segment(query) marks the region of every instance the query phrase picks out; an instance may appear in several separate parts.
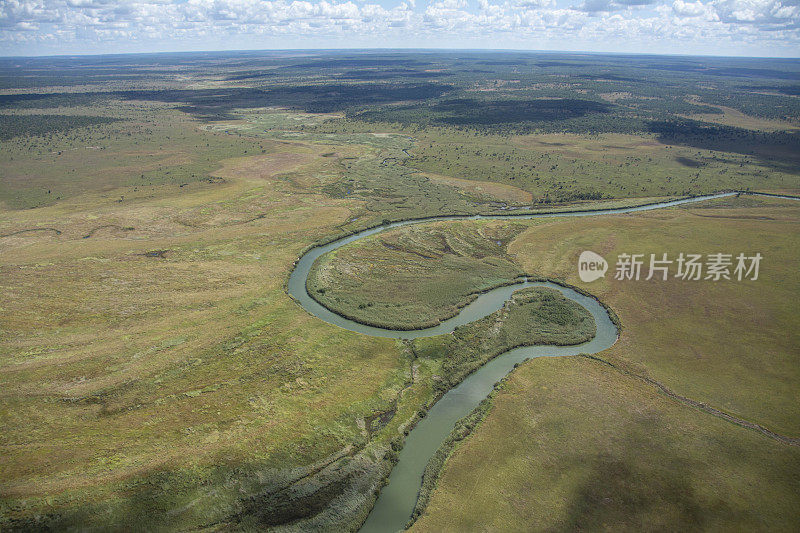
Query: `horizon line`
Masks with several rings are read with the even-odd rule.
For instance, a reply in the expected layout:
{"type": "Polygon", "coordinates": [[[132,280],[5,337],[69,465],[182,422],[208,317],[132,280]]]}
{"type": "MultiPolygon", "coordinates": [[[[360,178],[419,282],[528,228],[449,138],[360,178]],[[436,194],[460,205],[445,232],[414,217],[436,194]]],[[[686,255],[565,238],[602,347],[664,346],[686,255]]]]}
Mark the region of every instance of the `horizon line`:
{"type": "Polygon", "coordinates": [[[622,52],[578,50],[519,49],[489,48],[458,48],[436,47],[429,48],[367,47],[355,47],[351,48],[275,48],[253,49],[227,49],[167,50],[147,52],[77,53],[0,56],[0,60],[66,58],[114,57],[125,56],[182,55],[209,53],[221,54],[232,53],[299,52],[404,52],[412,53],[461,52],[529,53],[534,54],[575,54],[656,57],[681,57],[685,58],[694,57],[730,59],[762,59],[795,61],[800,60],[800,56],[791,57],[787,56],[729,55],[705,54],[701,53],[693,54],[660,53],[652,52],[622,52]]]}

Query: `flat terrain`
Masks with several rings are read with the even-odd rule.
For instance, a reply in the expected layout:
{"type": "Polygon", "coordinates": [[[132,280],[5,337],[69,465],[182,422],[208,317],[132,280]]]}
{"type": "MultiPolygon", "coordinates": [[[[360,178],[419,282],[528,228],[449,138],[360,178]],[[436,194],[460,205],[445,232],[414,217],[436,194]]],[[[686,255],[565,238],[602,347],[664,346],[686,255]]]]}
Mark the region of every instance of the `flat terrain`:
{"type": "Polygon", "coordinates": [[[799,520],[795,487],[800,464],[800,453],[796,449],[692,409],[660,394],[656,389],[593,360],[581,358],[559,359],[541,358],[519,367],[495,396],[488,416],[448,460],[427,510],[410,530],[414,531],[466,531],[577,530],[629,531],[686,529],[691,530],[792,530],[799,520]]]}
{"type": "Polygon", "coordinates": [[[324,305],[358,321],[394,328],[415,329],[432,325],[452,316],[470,300],[469,295],[509,281],[522,274],[521,269],[505,255],[505,245],[526,227],[517,223],[465,224],[454,228],[452,224],[445,222],[423,227],[404,227],[327,254],[312,269],[307,286],[310,294],[324,305]]]}
{"type": "Polygon", "coordinates": [[[624,336],[605,356],[643,370],[648,376],[665,383],[676,392],[770,427],[776,432],[797,436],[800,430],[791,391],[797,389],[800,379],[797,328],[794,297],[800,290],[800,279],[794,266],[799,242],[800,207],[795,201],[744,197],[736,199],[721,199],[706,204],[640,214],[589,220],[561,220],[530,228],[509,247],[527,271],[560,278],[591,291],[614,309],[625,327],[624,336]],[[686,281],[673,277],[666,281],[619,281],[612,278],[613,263],[605,279],[583,285],[577,277],[577,255],[587,248],[611,259],[625,253],[662,254],[675,258],[681,253],[761,253],[764,258],[757,281],[686,281]]]}
{"type": "MultiPolygon", "coordinates": [[[[294,195],[289,185],[265,170],[264,156],[252,156],[245,174],[236,160],[214,173],[226,181],[161,191],[157,198],[107,199],[93,194],[51,207],[5,214],[4,234],[47,226],[59,231],[29,231],[2,238],[3,337],[2,342],[2,489],[5,516],[24,515],[26,507],[58,513],[67,508],[66,521],[126,523],[126,515],[173,525],[223,519],[236,507],[240,489],[256,476],[280,478],[291,465],[310,465],[362,437],[355,420],[369,413],[380,393],[401,385],[404,371],[394,342],[358,336],[313,320],[284,294],[283,283],[302,247],[329,233],[347,217],[353,202],[312,195],[294,195]],[[222,482],[238,467],[247,470],[223,489],[222,482]],[[110,517],[101,504],[112,504],[110,517]]],[[[298,145],[302,165],[325,164],[319,150],[298,145]]],[[[285,159],[297,152],[281,152],[285,159]]]]}
{"type": "Polygon", "coordinates": [[[768,189],[778,188],[794,182],[794,178],[782,169],[748,155],[738,154],[722,154],[712,149],[675,145],[654,135],[605,133],[598,135],[566,133],[542,135],[521,135],[510,138],[498,135],[473,136],[450,132],[439,134],[429,132],[422,135],[407,165],[424,171],[479,180],[489,180],[529,192],[536,203],[545,204],[593,199],[700,194],[726,189],[746,189],[756,183],[768,189]]]}
{"type": "MultiPolygon", "coordinates": [[[[585,341],[593,326],[570,304],[543,291],[520,294],[502,310],[449,335],[407,342],[365,337],[315,320],[286,294],[286,281],[297,258],[312,245],[389,221],[456,214],[562,211],[639,205],[684,195],[738,188],[797,195],[800,191],[798,62],[768,61],[757,70],[745,60],[524,54],[451,53],[267,52],[109,57],[0,59],[0,514],[0,530],[96,528],[338,531],[355,529],[363,521],[412,424],[438,396],[491,357],[521,343],[585,341]]],[[[513,374],[475,435],[456,451],[418,527],[520,523],[535,515],[544,527],[635,527],[643,517],[716,527],[783,527],[795,520],[797,459],[792,448],[671,400],[634,376],[647,377],[682,395],[789,437],[798,437],[797,280],[798,207],[792,202],[743,196],[702,206],[596,219],[442,222],[397,229],[343,248],[316,264],[308,288],[321,303],[356,320],[398,328],[420,327],[453,315],[478,292],[527,274],[560,278],[576,285],[576,255],[586,248],[601,253],[763,253],[762,275],[756,282],[596,282],[584,287],[610,305],[625,325],[619,344],[601,356],[621,370],[581,359],[529,363],[513,374]],[[482,518],[444,498],[493,499],[502,482],[473,485],[467,498],[452,476],[485,449],[490,441],[517,473],[553,491],[515,503],[515,512],[490,506],[482,518]],[[608,473],[620,472],[608,515],[593,483],[608,473]],[[583,465],[568,479],[554,480],[542,464],[583,465]],[[650,447],[663,462],[650,464],[638,445],[650,447]],[[616,494],[630,489],[642,496],[619,503],[616,494]]],[[[481,475],[511,476],[503,465],[481,475]]]]}
{"type": "MultiPolygon", "coordinates": [[[[674,393],[789,437],[799,436],[797,407],[792,394],[799,387],[797,321],[793,303],[800,283],[795,267],[800,207],[792,201],[744,196],[658,211],[596,218],[565,218],[514,222],[529,228],[518,233],[496,257],[516,262],[528,274],[561,279],[595,293],[617,313],[624,327],[619,343],[599,356],[613,366],[574,357],[565,362],[532,361],[499,393],[484,425],[454,453],[419,525],[422,530],[521,529],[534,518],[535,529],[587,527],[638,528],[650,523],[681,523],[686,527],[722,527],[764,523],[781,529],[798,520],[791,510],[797,502],[787,496],[800,467],[800,454],[796,449],[660,394],[655,381],[674,393]],[[730,248],[730,252],[761,253],[764,257],[757,281],[614,280],[614,258],[623,253],[707,254],[730,248]],[[577,277],[578,254],[585,249],[596,250],[612,262],[606,279],[585,285],[577,277]],[[619,476],[618,484],[600,490],[606,476],[619,476]],[[501,464],[488,475],[474,464],[501,464]],[[742,486],[753,487],[743,501],[736,495],[742,486]],[[714,457],[713,466],[694,467],[714,457]],[[730,508],[742,513],[731,518],[730,508]]],[[[424,232],[420,227],[396,230],[358,244],[359,256],[344,255],[346,247],[326,265],[335,271],[355,270],[380,258],[396,272],[381,272],[380,279],[389,286],[427,263],[439,265],[441,279],[459,280],[465,272],[475,272],[486,259],[450,251],[476,267],[411,254],[398,247],[388,252],[378,242],[424,232]]],[[[479,236],[499,222],[450,222],[433,224],[425,235],[446,234],[446,240],[470,232],[479,236]]],[[[441,292],[454,299],[468,294],[457,281],[441,282],[438,294],[420,290],[416,299],[422,303],[440,298],[441,292]]],[[[385,290],[383,299],[402,305],[402,299],[385,290]]]]}
{"type": "Polygon", "coordinates": [[[797,406],[791,399],[798,386],[795,300],[799,280],[793,268],[800,208],[779,201],[743,199],[635,216],[546,223],[527,230],[510,247],[528,270],[559,277],[596,292],[617,311],[625,327],[617,345],[599,356],[616,367],[584,358],[529,361],[514,373],[496,396],[486,422],[451,455],[428,509],[413,530],[426,531],[481,529],[640,529],[644,527],[791,529],[800,519],[792,487],[800,470],[799,449],[722,420],[667,396],[641,376],[656,380],[673,392],[792,437],[799,435],[797,406]],[[648,252],[657,245],[670,253],[689,249],[703,252],[720,249],[720,242],[738,249],[759,250],[766,258],[758,281],[603,281],[583,285],[574,274],[578,251],[588,247],[609,256],[624,251],[648,252]]]}

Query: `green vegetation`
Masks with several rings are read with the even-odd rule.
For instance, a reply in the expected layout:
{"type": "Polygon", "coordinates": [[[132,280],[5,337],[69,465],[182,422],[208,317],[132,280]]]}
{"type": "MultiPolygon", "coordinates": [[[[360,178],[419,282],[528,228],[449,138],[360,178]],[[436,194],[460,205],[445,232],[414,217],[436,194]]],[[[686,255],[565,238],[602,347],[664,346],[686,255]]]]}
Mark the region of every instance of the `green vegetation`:
{"type": "Polygon", "coordinates": [[[616,310],[626,328],[617,344],[599,356],[610,364],[583,358],[529,361],[513,373],[494,399],[484,422],[449,455],[429,505],[413,530],[456,531],[484,527],[500,529],[640,529],[644,527],[720,528],[763,527],[789,530],[798,519],[796,492],[791,488],[800,469],[800,453],[797,449],[663,395],[656,382],[675,393],[791,437],[798,436],[797,407],[790,399],[800,380],[796,370],[797,316],[791,304],[800,287],[793,269],[800,210],[795,203],[777,199],[741,197],[721,199],[704,205],[617,218],[559,220],[534,224],[509,246],[527,269],[591,289],[616,310]],[[607,279],[587,285],[576,279],[575,262],[583,249],[602,250],[606,259],[622,252],[648,253],[656,247],[671,254],[690,249],[702,254],[718,250],[722,241],[732,249],[760,250],[767,260],[756,282],[619,281],[607,279]]]}
{"type": "MultiPolygon", "coordinates": [[[[549,57],[515,53],[500,61],[495,55],[477,53],[464,57],[445,53],[415,54],[387,53],[373,57],[295,58],[279,54],[217,54],[194,61],[184,56],[139,57],[131,69],[98,57],[66,61],[43,58],[0,61],[0,107],[10,143],[4,153],[16,152],[14,162],[38,152],[48,169],[32,169],[24,176],[2,176],[0,198],[13,208],[46,205],[72,195],[75,187],[63,179],[97,182],[73,175],[74,161],[47,161],[46,153],[99,146],[120,156],[130,150],[123,141],[138,137],[140,158],[128,164],[146,168],[144,175],[124,172],[113,186],[142,187],[157,183],[189,183],[213,169],[198,160],[204,147],[215,157],[259,153],[264,147],[246,142],[253,134],[338,143],[361,142],[374,132],[392,132],[414,137],[413,157],[403,162],[408,167],[450,177],[510,184],[534,194],[534,201],[546,204],[606,198],[682,195],[724,189],[798,189],[798,120],[800,104],[795,96],[800,70],[794,61],[771,61],[769,69],[746,60],[711,58],[679,58],[599,57],[590,62],[571,54],[549,57]],[[194,133],[182,163],[145,161],[145,155],[177,148],[175,138],[186,133],[163,127],[181,120],[181,115],[205,122],[228,121],[224,131],[237,139],[194,133]],[[19,136],[92,124],[113,119],[127,120],[89,136],[85,126],[67,130],[68,137],[43,144],[19,136]],[[306,111],[314,117],[259,130],[261,120],[279,108],[306,111]],[[560,134],[544,143],[518,143],[521,134],[560,134]],[[314,136],[310,133],[363,133],[360,138],[314,136]],[[29,113],[51,117],[38,120],[22,117],[29,113]],[[33,181],[24,191],[19,181],[33,181]]],[[[403,218],[425,213],[486,211],[485,198],[463,197],[392,165],[382,168],[378,161],[362,162],[329,190],[333,194],[371,198],[373,209],[403,218]]],[[[397,162],[406,157],[399,148],[412,148],[409,141],[387,156],[397,162]]]]}
{"type": "Polygon", "coordinates": [[[155,102],[109,100],[74,108],[67,96],[47,107],[45,98],[25,101],[44,106],[13,110],[21,118],[50,108],[60,115],[80,117],[87,112],[119,120],[104,125],[12,139],[2,152],[5,210],[0,215],[3,291],[12,297],[2,304],[3,429],[2,528],[66,528],[81,524],[134,524],[138,527],[181,528],[213,523],[250,529],[289,520],[301,528],[349,529],[366,515],[375,489],[388,471],[401,432],[435,396],[442,361],[413,357],[407,347],[390,341],[363,338],[312,320],[285,296],[282,284],[300,250],[335,233],[413,214],[430,215],[461,204],[465,213],[481,202],[455,188],[393,166],[391,157],[402,157],[407,137],[366,134],[295,134],[297,122],[314,122],[316,116],[260,110],[233,124],[200,124],[176,110],[155,102]],[[338,194],[332,185],[345,176],[374,186],[359,187],[356,194],[338,194]]]}
{"type": "MultiPolygon", "coordinates": [[[[662,211],[616,217],[518,221],[513,241],[497,252],[499,258],[517,262],[525,272],[562,279],[597,294],[616,311],[625,327],[621,340],[601,356],[619,368],[606,367],[605,371],[628,383],[642,402],[650,406],[658,390],[651,384],[656,381],[677,394],[790,437],[797,437],[797,412],[791,391],[800,383],[795,352],[797,325],[791,295],[800,291],[793,269],[800,209],[793,201],[743,195],[662,211]],[[757,282],[618,281],[608,278],[586,286],[577,279],[575,266],[579,252],[595,248],[612,261],[620,253],[668,253],[671,257],[690,249],[695,253],[715,253],[723,242],[733,252],[759,250],[766,258],[757,282]],[[750,327],[755,317],[770,317],[758,321],[758,329],[750,327]],[[519,233],[518,224],[530,228],[519,233]]],[[[578,505],[576,524],[587,528],[597,520],[635,528],[662,513],[684,525],[731,524],[699,488],[720,470],[731,472],[747,467],[747,481],[762,487],[770,477],[754,478],[776,445],[769,438],[681,404],[652,407],[661,423],[622,417],[636,435],[629,448],[603,457],[610,442],[624,434],[612,429],[575,457],[576,464],[592,464],[596,456],[599,468],[613,468],[602,475],[625,474],[607,497],[619,504],[607,518],[599,515],[603,506],[593,508],[595,485],[580,490],[578,474],[560,481],[538,472],[540,462],[526,470],[522,467],[535,453],[517,444],[534,438],[531,432],[542,431],[536,442],[552,437],[555,447],[562,437],[538,425],[539,404],[521,406],[515,403],[505,416],[531,416],[529,430],[510,436],[508,427],[483,441],[488,453],[501,455],[516,470],[526,471],[524,484],[538,478],[546,488],[555,482],[566,495],[560,500],[591,498],[578,505]],[[691,490],[678,500],[673,485],[688,473],[677,473],[675,464],[702,461],[708,450],[699,443],[711,440],[731,449],[752,448],[743,468],[736,453],[721,453],[713,469],[689,478],[691,490]],[[681,436],[664,449],[655,447],[660,466],[646,469],[648,442],[666,440],[665,427],[681,427],[681,436]],[[636,472],[648,472],[657,480],[649,487],[636,472]],[[709,423],[711,428],[689,438],[684,433],[709,423]],[[627,491],[636,495],[629,501],[622,494],[627,491]]],[[[394,286],[411,271],[440,266],[442,279],[459,279],[460,272],[478,269],[487,257],[463,256],[464,265],[450,266],[439,257],[424,258],[397,247],[390,249],[379,243],[386,236],[407,237],[417,232],[448,240],[469,231],[479,234],[496,222],[434,223],[428,228],[401,228],[341,249],[323,266],[344,280],[327,295],[334,306],[348,276],[364,281],[367,288],[373,271],[384,285],[394,286]],[[362,270],[379,257],[392,270],[362,270]]],[[[505,322],[503,332],[490,333],[492,327],[478,321],[469,332],[457,330],[453,335],[415,340],[412,345],[417,356],[443,359],[441,389],[447,390],[484,361],[477,354],[494,354],[493,337],[512,344],[524,334],[505,322]]],[[[472,504],[463,508],[464,518],[448,523],[451,501],[445,501],[434,511],[435,521],[420,523],[423,528],[451,530],[471,529],[487,523],[472,504]]],[[[790,477],[783,476],[780,487],[764,491],[770,496],[749,499],[741,518],[743,524],[771,513],[778,493],[788,494],[790,477]]],[[[545,515],[537,503],[527,507],[525,502],[505,520],[506,507],[497,507],[495,527],[515,529],[532,515],[545,515]]],[[[582,424],[571,418],[565,442],[584,442],[597,421],[593,411],[585,414],[571,398],[563,409],[580,411],[587,420],[582,424]]],[[[485,485],[506,486],[499,476],[498,481],[466,483],[462,486],[503,502],[485,485]]],[[[798,459],[789,448],[772,467],[797,472],[798,459]]],[[[608,394],[608,388],[594,389],[586,382],[571,383],[579,397],[608,394]]],[[[385,306],[402,303],[406,295],[385,289],[380,296],[385,306]]],[[[566,393],[543,383],[541,395],[554,395],[545,406],[561,401],[566,393]]],[[[429,488],[450,448],[446,447],[430,467],[429,488]]],[[[612,409],[636,413],[639,408],[630,397],[612,409]]],[[[541,527],[569,527],[570,522],[541,522],[541,527]]],[[[540,461],[549,465],[560,451],[553,449],[540,461]]],[[[477,496],[472,491],[452,497],[469,502],[477,496]]],[[[476,424],[472,419],[458,432],[455,441],[476,424]]],[[[737,503],[723,498],[718,509],[729,509],[737,503]]],[[[540,415],[557,420],[563,416],[560,410],[540,415]]],[[[485,458],[470,456],[461,463],[473,465],[485,458]]],[[[774,524],[791,523],[784,513],[774,524]]],[[[428,290],[419,292],[418,301],[425,303],[428,290]]],[[[454,490],[443,477],[444,491],[454,490]]],[[[512,475],[500,467],[498,476],[512,475]]],[[[677,402],[662,396],[661,402],[677,402]]],[[[738,483],[729,477],[724,483],[738,483]]]]}
{"type": "Polygon", "coordinates": [[[706,204],[620,217],[553,221],[544,226],[535,224],[509,245],[509,252],[516,256],[527,272],[561,279],[590,291],[615,310],[626,330],[619,343],[606,352],[608,358],[664,384],[677,393],[770,428],[777,433],[796,436],[800,430],[791,391],[800,383],[797,359],[798,331],[792,296],[800,293],[800,282],[795,269],[800,219],[800,206],[793,200],[742,197],[715,200],[706,204]],[[757,281],[690,282],[673,278],[666,281],[635,282],[614,280],[612,275],[589,285],[580,282],[575,265],[579,254],[586,249],[596,250],[609,260],[610,274],[616,257],[622,253],[666,254],[673,259],[680,253],[761,253],[764,258],[757,281]]]}
{"type": "Polygon", "coordinates": [[[77,128],[85,128],[101,124],[114,123],[114,119],[106,117],[75,115],[62,115],[26,114],[24,115],[0,115],[0,140],[7,140],[19,136],[40,136],[55,132],[62,132],[77,128]]]}
{"type": "Polygon", "coordinates": [[[120,193],[113,199],[123,201],[127,197],[163,194],[159,187],[170,186],[174,189],[203,181],[212,181],[211,172],[219,168],[222,159],[266,153],[271,145],[258,139],[246,139],[200,130],[179,112],[154,105],[96,107],[93,111],[105,113],[106,117],[96,117],[96,126],[82,127],[94,118],[80,115],[55,115],[60,120],[39,122],[42,116],[26,114],[0,116],[6,121],[23,120],[41,134],[48,127],[48,134],[19,136],[4,145],[0,158],[3,173],[0,182],[0,201],[15,209],[45,206],[88,193],[120,193]],[[73,129],[61,129],[61,121],[73,129]]]}
{"type": "Polygon", "coordinates": [[[452,334],[416,339],[411,345],[416,356],[441,361],[441,377],[436,386],[442,392],[449,390],[469,374],[494,357],[514,347],[536,345],[573,345],[589,341],[595,335],[595,323],[588,311],[552,289],[531,288],[516,292],[511,300],[498,312],[464,327],[457,328],[452,334]]]}
{"type": "MultiPolygon", "coordinates": [[[[749,155],[719,152],[718,141],[709,141],[704,149],[680,146],[682,137],[660,140],[650,134],[638,135],[605,134],[597,136],[587,136],[567,134],[506,137],[497,135],[477,136],[456,132],[432,130],[421,133],[413,154],[404,164],[423,171],[469,179],[486,180],[515,186],[533,194],[535,203],[543,205],[573,201],[650,196],[690,195],[729,189],[761,188],[770,189],[797,183],[797,177],[785,166],[749,155]]],[[[747,135],[740,139],[740,145],[752,151],[763,148],[762,140],[755,143],[747,135]]],[[[770,145],[775,152],[792,150],[774,140],[770,145]]],[[[718,134],[708,131],[709,138],[719,139],[718,134]]],[[[795,157],[784,152],[785,157],[795,157]]]]}
{"type": "Polygon", "coordinates": [[[364,442],[356,420],[369,415],[384,395],[403,388],[405,372],[400,348],[393,342],[356,336],[312,319],[283,293],[283,281],[301,248],[331,232],[348,214],[346,201],[296,195],[281,182],[258,173],[257,157],[245,159],[249,173],[237,175],[234,168],[219,171],[226,181],[197,188],[171,188],[155,198],[136,198],[120,203],[97,196],[67,206],[68,217],[59,206],[3,214],[3,234],[44,223],[57,226],[61,233],[27,232],[2,239],[2,304],[2,477],[2,528],[63,527],[85,524],[133,524],[137,527],[179,528],[226,521],[240,509],[240,500],[271,487],[288,485],[306,469],[349,446],[364,442]],[[123,233],[110,227],[84,239],[93,229],[111,224],[136,228],[123,233]],[[242,215],[264,209],[270,216],[248,222],[242,215]],[[304,208],[304,201],[313,201],[314,209],[304,208]]]}
{"type": "Polygon", "coordinates": [[[342,315],[364,323],[397,329],[417,329],[434,325],[454,315],[478,293],[512,281],[523,273],[504,252],[505,246],[525,226],[512,223],[482,223],[453,226],[447,222],[423,227],[403,227],[334,251],[320,259],[312,268],[307,282],[309,293],[322,304],[342,315]]]}
{"type": "MultiPolygon", "coordinates": [[[[285,294],[285,282],[299,253],[316,243],[392,220],[451,214],[506,213],[509,206],[567,210],[648,203],[660,198],[738,187],[797,194],[798,65],[795,61],[598,56],[474,53],[293,54],[244,52],[222,54],[0,59],[0,409],[0,529],[224,529],[351,530],[361,523],[412,425],[436,397],[490,358],[519,344],[582,342],[594,329],[580,310],[547,291],[523,292],[498,313],[444,336],[404,343],[354,334],[312,318],[285,294]]],[[[693,284],[691,295],[675,284],[623,287],[606,280],[587,287],[617,310],[626,334],[607,356],[619,367],[664,383],[676,392],[788,435],[797,435],[795,333],[797,215],[778,200],[742,198],[667,212],[601,219],[438,223],[398,229],[338,250],[317,264],[308,288],[322,303],[358,320],[401,328],[434,323],[454,313],[477,293],[529,273],[574,280],[575,250],[649,252],[653,242],[673,253],[694,242],[698,251],[760,251],[766,256],[761,281],[749,285],[693,284]]],[[[782,511],[794,493],[782,481],[798,469],[788,456],[757,435],[735,443],[729,432],[743,430],[678,405],[654,423],[657,442],[668,439],[667,425],[714,428],[682,434],[674,449],[699,448],[724,473],[740,466],[745,476],[715,485],[734,495],[751,482],[782,511]],[[777,480],[771,489],[751,474],[759,467],[777,480]]],[[[556,399],[539,390],[529,401],[559,400],[573,434],[547,433],[586,443],[579,398],[600,404],[616,387],[596,388],[565,375],[565,387],[586,387],[595,394],[556,399]]],[[[671,493],[675,476],[642,466],[634,452],[603,462],[600,452],[615,443],[613,433],[587,447],[601,472],[653,473],[671,493]]],[[[702,486],[703,476],[680,507],[707,511],[702,486]]],[[[581,526],[600,503],[577,498],[581,526]]],[[[506,454],[520,472],[533,455],[512,450],[506,454]]],[[[761,501],[749,500],[740,523],[748,526],[761,501]]],[[[649,398],[650,388],[635,381],[634,399],[649,398]]],[[[639,404],[622,398],[618,411],[636,412],[639,404]]],[[[561,455],[552,464],[587,458],[561,455]]],[[[528,410],[552,421],[546,408],[528,410]]]]}
{"type": "Polygon", "coordinates": [[[652,387],[624,375],[599,362],[583,358],[539,358],[526,363],[513,372],[492,399],[488,414],[472,435],[460,441],[449,458],[426,510],[410,531],[533,530],[603,530],[626,531],[685,529],[689,530],[792,529],[798,521],[798,496],[793,488],[800,465],[800,451],[671,400],[652,387]]]}
{"type": "Polygon", "coordinates": [[[547,132],[558,131],[569,131],[574,133],[639,131],[644,125],[631,126],[630,121],[616,117],[612,120],[620,121],[625,126],[600,126],[596,124],[602,115],[610,112],[613,106],[605,102],[568,98],[539,98],[531,100],[483,98],[442,99],[433,104],[420,104],[409,106],[393,106],[377,111],[365,111],[354,116],[361,120],[379,122],[397,122],[405,125],[430,126],[452,126],[477,129],[486,128],[490,131],[500,131],[521,134],[539,130],[547,132]]]}

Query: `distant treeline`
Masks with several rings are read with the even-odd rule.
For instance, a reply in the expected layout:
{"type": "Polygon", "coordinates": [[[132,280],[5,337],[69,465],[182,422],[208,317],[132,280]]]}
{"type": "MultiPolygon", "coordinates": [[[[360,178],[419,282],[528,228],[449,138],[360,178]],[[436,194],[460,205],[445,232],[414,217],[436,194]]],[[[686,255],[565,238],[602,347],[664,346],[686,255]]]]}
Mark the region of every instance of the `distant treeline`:
{"type": "MultiPolygon", "coordinates": [[[[241,119],[241,110],[278,106],[313,113],[345,112],[350,122],[391,124],[406,128],[443,127],[488,134],[567,133],[588,134],[611,133],[654,133],[667,142],[783,160],[795,160],[796,137],[788,133],[765,133],[705,123],[685,118],[722,113],[727,107],[758,118],[797,123],[800,112],[800,61],[778,59],[710,58],[602,55],[478,52],[328,52],[295,57],[281,52],[241,52],[57,58],[0,58],[0,88],[89,84],[95,90],[0,95],[0,109],[47,109],[91,105],[111,100],[164,101],[203,121],[241,119]],[[186,81],[194,75],[203,80],[216,79],[220,86],[204,89],[186,89],[186,81]]],[[[24,126],[31,120],[20,118],[8,126],[23,128],[13,135],[61,129],[72,123],[97,123],[98,117],[48,119],[37,125],[24,126]]]]}
{"type": "Polygon", "coordinates": [[[366,83],[354,84],[333,83],[329,84],[281,86],[261,89],[247,88],[231,88],[188,90],[135,90],[85,93],[23,94],[0,95],[0,108],[46,108],[88,105],[102,100],[115,99],[153,101],[184,104],[178,108],[206,121],[233,119],[233,110],[276,106],[316,113],[327,113],[398,101],[416,101],[437,98],[454,89],[451,85],[435,83],[366,83]]]}
{"type": "Polygon", "coordinates": [[[114,122],[119,119],[96,116],[32,114],[28,115],[0,115],[0,139],[5,140],[20,136],[41,136],[51,133],[68,131],[72,129],[114,122]]]}
{"type": "Polygon", "coordinates": [[[750,155],[768,160],[773,164],[786,163],[800,164],[800,134],[793,132],[765,132],[749,130],[730,126],[714,125],[687,120],[679,121],[656,121],[648,123],[650,132],[657,134],[662,143],[684,145],[703,149],[729,152],[750,155]]]}

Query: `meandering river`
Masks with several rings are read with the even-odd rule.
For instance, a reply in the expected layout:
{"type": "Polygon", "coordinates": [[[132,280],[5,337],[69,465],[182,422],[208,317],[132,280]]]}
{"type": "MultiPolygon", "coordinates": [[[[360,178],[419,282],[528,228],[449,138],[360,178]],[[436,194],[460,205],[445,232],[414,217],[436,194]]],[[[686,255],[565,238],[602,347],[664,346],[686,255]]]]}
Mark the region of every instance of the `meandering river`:
{"type": "Polygon", "coordinates": [[[404,528],[413,511],[421,485],[423,472],[427,463],[452,430],[456,422],[468,414],[493,390],[494,384],[510,372],[515,364],[535,357],[592,354],[605,350],[615,343],[618,332],[604,307],[595,299],[554,283],[527,281],[497,288],[483,294],[460,311],[457,315],[431,328],[408,331],[393,330],[365,325],[343,317],[322,306],[308,294],[306,283],[312,265],[320,257],[351,242],[401,226],[447,220],[499,219],[504,220],[556,217],[575,217],[620,214],[657,209],[734,195],[737,193],[720,193],[634,207],[550,213],[456,216],[436,217],[391,223],[363,231],[311,249],[299,259],[289,279],[288,292],[311,314],[331,324],[366,335],[403,339],[410,339],[452,332],[457,326],[470,323],[499,310],[516,290],[529,287],[547,287],[558,290],[566,297],[586,308],[593,316],[597,329],[595,337],[586,343],[572,346],[553,346],[543,345],[511,349],[489,361],[442,397],[408,435],[398,461],[390,474],[389,483],[382,491],[361,532],[395,532],[404,528]]]}

